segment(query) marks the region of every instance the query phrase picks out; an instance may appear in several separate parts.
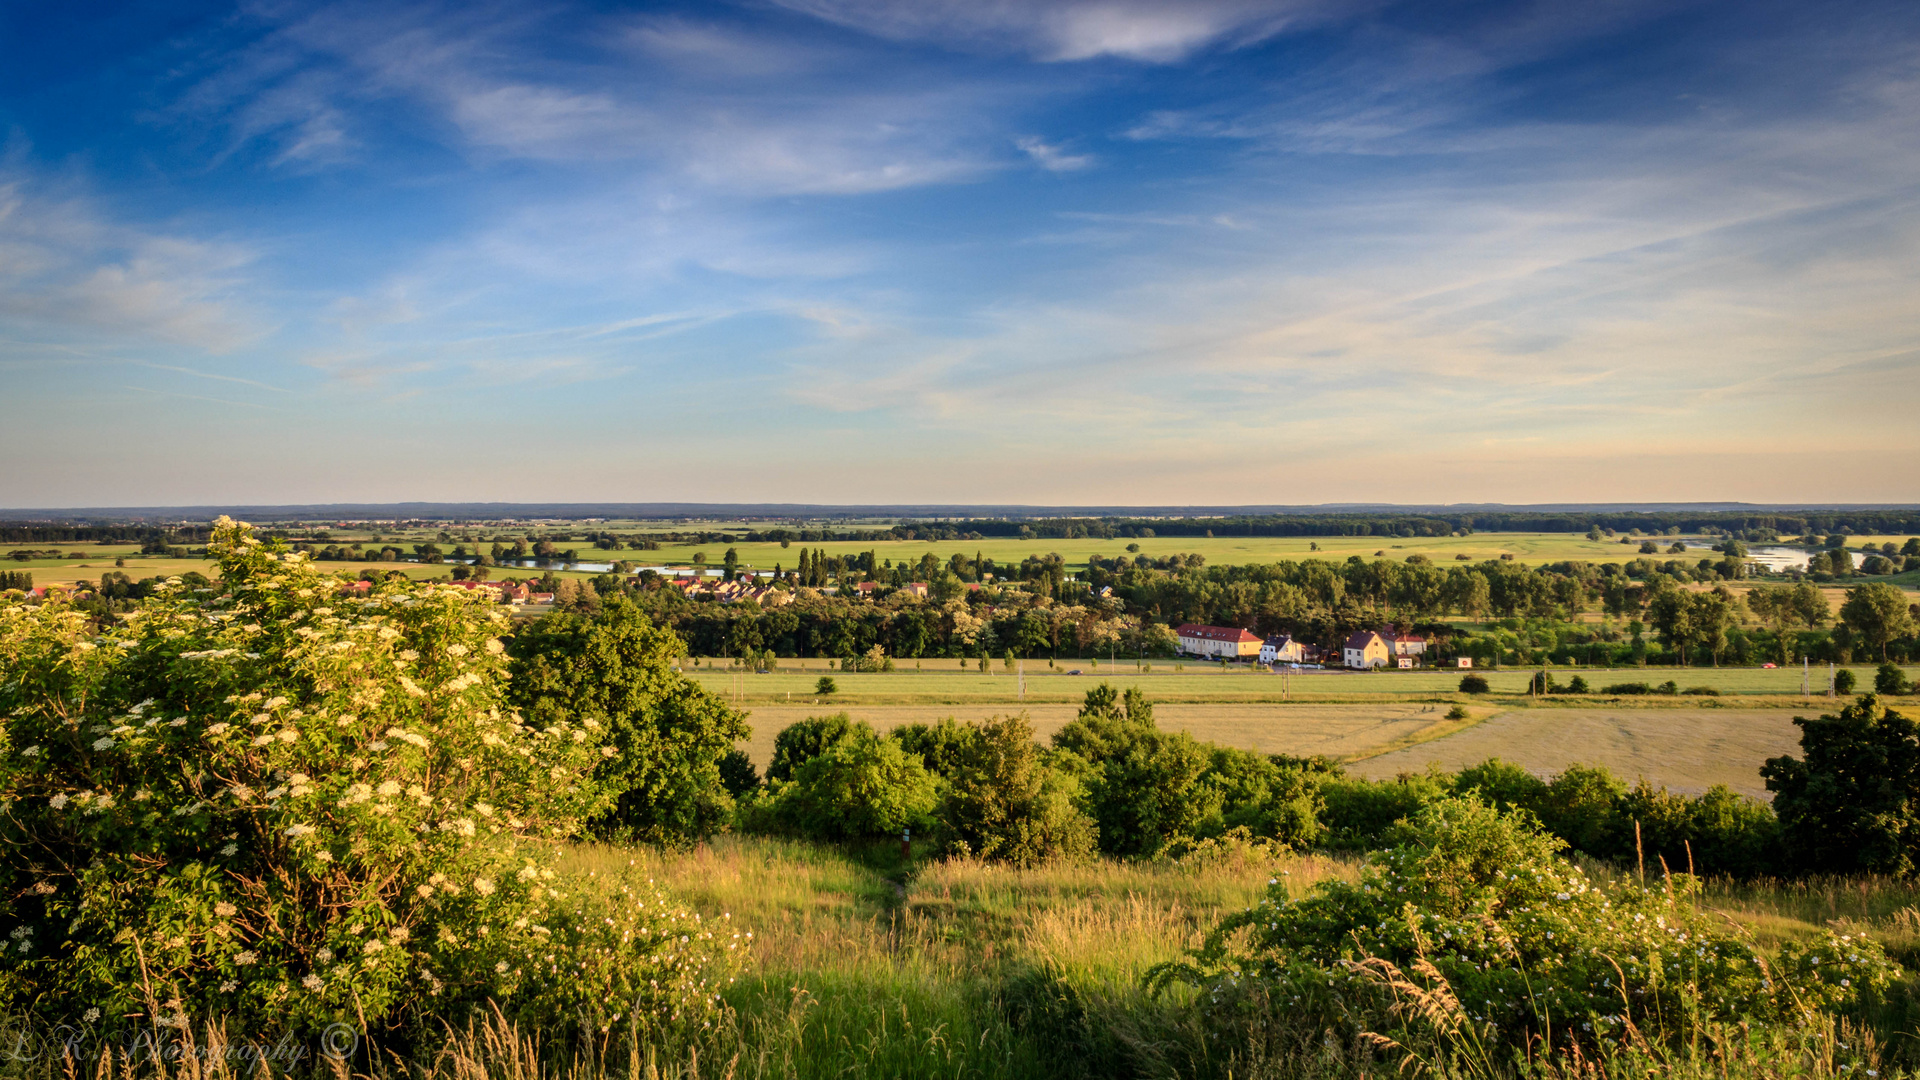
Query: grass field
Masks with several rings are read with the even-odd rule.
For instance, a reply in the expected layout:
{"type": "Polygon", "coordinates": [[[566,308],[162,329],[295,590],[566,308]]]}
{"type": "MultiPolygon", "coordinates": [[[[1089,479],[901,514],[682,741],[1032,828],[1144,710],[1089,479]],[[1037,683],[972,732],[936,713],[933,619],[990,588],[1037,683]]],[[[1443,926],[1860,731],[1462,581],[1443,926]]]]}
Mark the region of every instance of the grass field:
{"type": "MultiPolygon", "coordinates": [[[[1228,847],[1185,860],[1111,861],[1016,870],[965,860],[934,860],[922,849],[906,864],[893,845],[833,848],[769,839],[728,837],[682,852],[591,845],[571,850],[562,864],[576,872],[637,873],[660,883],[710,918],[724,914],[756,936],[750,966],[726,996],[734,1011],[726,1024],[700,1042],[700,1070],[672,1060],[659,1076],[773,1076],[1008,1077],[1187,1075],[1203,1059],[1213,1074],[1316,1077],[1401,1075],[1391,1058],[1368,1069],[1342,1065],[1338,1046],[1303,1047],[1299,1062],[1231,1068],[1187,1017],[1190,997],[1178,991],[1158,998],[1142,988],[1141,977],[1154,963],[1178,958],[1223,916],[1255,904],[1277,878],[1296,896],[1321,881],[1357,879],[1358,860],[1228,847]]],[[[1831,923],[1874,934],[1905,962],[1914,958],[1920,889],[1908,881],[1864,879],[1708,883],[1700,902],[1770,943],[1808,936],[1831,923]]],[[[1688,1075],[1846,1075],[1836,1067],[1738,1068],[1717,1059],[1688,1075]]],[[[1627,871],[1589,863],[1589,870],[1605,881],[1627,871]]],[[[1604,1075],[1599,1070],[1558,1072],[1545,1068],[1525,1075],[1604,1075]]],[[[477,1067],[458,1074],[470,1078],[495,1074],[477,1067]]]]}
{"type": "MultiPolygon", "coordinates": [[[[1455,670],[1351,672],[1333,671],[1271,674],[1248,667],[1189,663],[1177,672],[1174,662],[1155,660],[1152,673],[1138,674],[1131,662],[1093,667],[1091,661],[1061,661],[1050,671],[1044,661],[1026,661],[1024,682],[995,661],[989,674],[961,669],[961,660],[901,661],[902,669],[891,673],[849,673],[829,670],[827,660],[780,660],[778,671],[758,675],[704,663],[689,672],[709,689],[747,708],[769,705],[840,708],[877,705],[948,705],[985,714],[1005,709],[1081,702],[1087,690],[1105,680],[1120,688],[1138,687],[1157,703],[1234,704],[1455,699],[1462,672],[1455,670]],[[832,674],[837,690],[829,699],[820,700],[814,689],[822,674],[832,674]]],[[[1711,687],[1726,695],[1767,696],[1786,706],[1799,701],[1800,669],[1707,668],[1553,669],[1554,678],[1562,684],[1578,673],[1597,690],[1610,683],[1675,681],[1684,688],[1711,687]]],[[[1497,698],[1523,695],[1533,670],[1510,668],[1483,672],[1497,698]]],[[[1700,698],[1652,696],[1622,700],[1631,707],[1698,707],[1700,698]]],[[[1861,688],[1871,688],[1875,665],[1851,665],[1861,688]]],[[[1576,707],[1594,704],[1592,698],[1553,697],[1546,703],[1576,707]]],[[[1823,668],[1811,674],[1815,692],[1824,692],[1827,677],[1823,668]]],[[[1909,676],[1920,675],[1920,668],[1908,668],[1909,676]]]]}
{"type": "Polygon", "coordinates": [[[1574,764],[1604,765],[1631,783],[1643,777],[1654,785],[1696,795],[1717,783],[1754,798],[1768,798],[1757,769],[1767,758],[1786,754],[1799,755],[1799,730],[1791,722],[1795,715],[1818,715],[1818,709],[1788,710],[1695,709],[1637,710],[1589,709],[1512,709],[1450,736],[1367,758],[1348,767],[1353,773],[1375,779],[1424,770],[1434,764],[1451,772],[1497,756],[1546,777],[1574,764]]]}
{"type": "Polygon", "coordinates": [[[1194,553],[1202,554],[1210,565],[1317,559],[1344,562],[1350,555],[1373,558],[1376,554],[1398,560],[1420,553],[1439,563],[1496,559],[1507,554],[1527,564],[1572,560],[1624,562],[1637,556],[1637,547],[1611,541],[1593,542],[1578,534],[1521,533],[1486,533],[1463,537],[1411,538],[1385,537],[1187,537],[1048,539],[1025,540],[840,542],[795,544],[785,549],[775,543],[720,545],[667,545],[658,551],[637,551],[597,554],[631,561],[688,564],[695,552],[704,552],[709,564],[718,564],[728,545],[736,549],[743,564],[759,569],[794,568],[801,546],[841,557],[874,551],[882,561],[916,563],[929,551],[944,563],[954,554],[992,559],[998,565],[1017,564],[1027,557],[1059,553],[1070,567],[1084,567],[1091,554],[1107,558],[1133,554],[1128,545],[1138,545],[1138,553],[1155,557],[1194,553]]]}

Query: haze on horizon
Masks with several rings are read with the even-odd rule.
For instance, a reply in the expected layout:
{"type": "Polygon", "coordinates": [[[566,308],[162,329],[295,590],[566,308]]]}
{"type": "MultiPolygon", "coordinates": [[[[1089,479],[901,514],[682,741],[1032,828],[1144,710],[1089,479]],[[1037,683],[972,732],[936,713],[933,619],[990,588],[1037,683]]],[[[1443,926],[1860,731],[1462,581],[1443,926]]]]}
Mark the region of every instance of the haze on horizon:
{"type": "Polygon", "coordinates": [[[1435,4],[1315,0],[760,0],[695,4],[263,3],[0,7],[0,507],[495,500],[1182,505],[1503,502],[1913,502],[1920,395],[1920,9],[1910,3],[1660,2],[1435,4]]]}

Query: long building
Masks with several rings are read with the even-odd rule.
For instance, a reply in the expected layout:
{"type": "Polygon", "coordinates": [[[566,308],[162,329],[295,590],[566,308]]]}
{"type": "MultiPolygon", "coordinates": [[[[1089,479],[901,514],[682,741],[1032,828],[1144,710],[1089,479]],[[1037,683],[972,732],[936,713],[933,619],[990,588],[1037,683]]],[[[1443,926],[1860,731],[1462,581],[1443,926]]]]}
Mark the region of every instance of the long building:
{"type": "Polygon", "coordinates": [[[1211,658],[1241,659],[1258,656],[1263,642],[1262,638],[1242,628],[1210,626],[1197,624],[1183,624],[1175,630],[1182,653],[1211,658]]]}

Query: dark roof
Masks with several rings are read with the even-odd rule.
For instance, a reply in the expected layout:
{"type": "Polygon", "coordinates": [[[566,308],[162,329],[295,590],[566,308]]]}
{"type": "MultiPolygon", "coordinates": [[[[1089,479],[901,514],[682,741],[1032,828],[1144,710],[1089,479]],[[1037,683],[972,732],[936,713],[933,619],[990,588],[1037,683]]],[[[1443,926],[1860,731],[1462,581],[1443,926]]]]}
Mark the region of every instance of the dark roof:
{"type": "Polygon", "coordinates": [[[1359,650],[1363,650],[1367,647],[1371,640],[1379,636],[1373,631],[1361,631],[1351,635],[1346,639],[1345,648],[1359,650]]]}

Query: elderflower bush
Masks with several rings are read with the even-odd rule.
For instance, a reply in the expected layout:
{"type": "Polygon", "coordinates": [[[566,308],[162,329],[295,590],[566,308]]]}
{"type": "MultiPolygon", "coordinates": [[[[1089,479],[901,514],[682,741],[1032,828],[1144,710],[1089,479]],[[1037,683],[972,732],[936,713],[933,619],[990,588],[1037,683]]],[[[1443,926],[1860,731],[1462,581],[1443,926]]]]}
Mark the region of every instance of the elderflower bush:
{"type": "MultiPolygon", "coordinates": [[[[489,601],[450,587],[391,581],[356,599],[297,554],[260,544],[247,527],[221,519],[211,545],[223,577],[218,590],[166,590],[103,632],[62,604],[0,607],[0,800],[0,864],[9,934],[0,983],[16,1005],[64,1020],[97,1009],[102,1021],[178,1023],[215,1014],[247,1027],[359,1022],[390,1028],[460,1014],[489,1000],[530,1015],[554,1011],[567,993],[532,975],[531,956],[549,957],[545,967],[632,964],[618,977],[636,985],[706,988],[675,973],[693,962],[676,953],[641,950],[611,960],[620,932],[663,936],[685,920],[658,907],[626,917],[594,889],[570,897],[540,855],[606,802],[589,780],[603,750],[593,729],[561,723],[535,730],[503,706],[505,615],[489,601]]],[[[693,1001],[674,989],[664,1015],[686,1018],[693,1001]]],[[[690,952],[727,950],[684,931],[690,952]]]]}
{"type": "Polygon", "coordinates": [[[1357,883],[1325,882],[1296,898],[1277,879],[1260,905],[1225,920],[1190,964],[1163,965],[1150,976],[1157,985],[1180,980],[1201,986],[1217,1021],[1248,1023],[1281,1014],[1311,1025],[1391,1025],[1395,994],[1378,959],[1413,977],[1397,991],[1404,1002],[1410,984],[1452,999],[1450,1029],[1479,1043],[1520,1045],[1534,1035],[1590,1043],[1681,1038],[1691,1025],[1744,1021],[1805,1021],[1817,1013],[1847,1010],[1888,986],[1899,970],[1874,940],[1832,931],[1772,955],[1696,904],[1697,880],[1683,874],[1647,888],[1629,883],[1603,888],[1558,853],[1565,846],[1523,815],[1503,815],[1476,800],[1447,799],[1428,806],[1401,828],[1400,845],[1370,858],[1357,883]]]}

